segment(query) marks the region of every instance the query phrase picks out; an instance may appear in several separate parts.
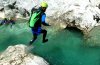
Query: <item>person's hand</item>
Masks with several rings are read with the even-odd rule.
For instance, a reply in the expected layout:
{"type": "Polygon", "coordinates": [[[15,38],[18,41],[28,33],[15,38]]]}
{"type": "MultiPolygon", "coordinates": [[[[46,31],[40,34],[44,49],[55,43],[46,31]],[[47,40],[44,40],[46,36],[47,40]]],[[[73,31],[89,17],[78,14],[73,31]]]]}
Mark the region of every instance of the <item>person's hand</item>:
{"type": "Polygon", "coordinates": [[[48,26],[51,26],[49,23],[48,26]]]}
{"type": "Polygon", "coordinates": [[[50,22],[49,24],[48,22],[48,26],[51,26],[50,22]]]}

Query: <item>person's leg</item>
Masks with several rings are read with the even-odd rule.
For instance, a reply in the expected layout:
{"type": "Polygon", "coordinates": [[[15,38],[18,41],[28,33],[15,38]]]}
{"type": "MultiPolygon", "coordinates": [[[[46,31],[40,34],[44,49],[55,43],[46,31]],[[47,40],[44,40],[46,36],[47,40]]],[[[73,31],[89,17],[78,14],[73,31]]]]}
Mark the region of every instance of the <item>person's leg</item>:
{"type": "Polygon", "coordinates": [[[6,23],[7,19],[5,18],[1,21],[0,26],[6,23]]]}
{"type": "Polygon", "coordinates": [[[14,20],[10,20],[11,25],[11,29],[12,27],[15,23],[15,21],[14,20]]]}
{"type": "Polygon", "coordinates": [[[46,30],[42,30],[41,33],[43,33],[43,41],[42,42],[44,43],[48,41],[48,39],[46,39],[47,31],[46,30]]]}
{"type": "Polygon", "coordinates": [[[29,45],[33,45],[32,44],[37,38],[37,34],[33,34],[33,38],[32,39],[29,43],[29,45]]]}
{"type": "Polygon", "coordinates": [[[4,22],[6,23],[8,21],[7,18],[4,18],[4,22]]]}

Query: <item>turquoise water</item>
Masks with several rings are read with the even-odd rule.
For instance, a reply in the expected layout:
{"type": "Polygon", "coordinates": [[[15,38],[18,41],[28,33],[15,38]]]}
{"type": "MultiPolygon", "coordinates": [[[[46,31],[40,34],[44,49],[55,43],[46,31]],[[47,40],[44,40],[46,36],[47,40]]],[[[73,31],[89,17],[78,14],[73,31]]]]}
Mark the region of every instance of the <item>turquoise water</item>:
{"type": "MultiPolygon", "coordinates": [[[[81,32],[75,29],[69,29],[59,30],[58,32],[54,30],[56,29],[56,28],[52,26],[52,27],[45,28],[49,31],[48,32],[47,38],[50,40],[46,43],[42,43],[42,35],[38,36],[38,38],[33,45],[34,47],[30,52],[34,54],[38,55],[42,57],[50,63],[50,65],[100,65],[100,48],[98,47],[90,47],[85,45],[85,40],[84,42],[83,35],[80,33],[81,32]]],[[[29,41],[32,37],[32,36],[31,32],[26,23],[17,23],[11,30],[10,26],[1,26],[0,29],[0,50],[1,52],[5,50],[9,45],[21,44],[25,44],[27,45],[29,41]]]]}

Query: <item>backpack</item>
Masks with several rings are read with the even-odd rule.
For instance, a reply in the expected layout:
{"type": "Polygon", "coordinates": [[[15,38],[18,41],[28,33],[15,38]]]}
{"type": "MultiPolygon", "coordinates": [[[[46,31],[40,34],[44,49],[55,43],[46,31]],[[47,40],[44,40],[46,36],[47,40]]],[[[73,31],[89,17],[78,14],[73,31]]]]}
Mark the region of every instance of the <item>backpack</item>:
{"type": "Polygon", "coordinates": [[[29,22],[29,27],[32,27],[30,28],[34,27],[35,23],[41,18],[41,11],[37,10],[35,12],[31,13],[31,16],[29,22]]]}

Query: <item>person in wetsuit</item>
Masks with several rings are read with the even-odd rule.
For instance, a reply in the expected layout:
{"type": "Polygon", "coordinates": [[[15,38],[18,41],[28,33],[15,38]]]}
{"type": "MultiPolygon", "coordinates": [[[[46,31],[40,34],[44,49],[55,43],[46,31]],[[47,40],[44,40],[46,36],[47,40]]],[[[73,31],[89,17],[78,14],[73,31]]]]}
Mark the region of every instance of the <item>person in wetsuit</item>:
{"type": "MultiPolygon", "coordinates": [[[[40,7],[36,10],[41,12],[39,20],[34,24],[34,27],[31,27],[31,29],[33,36],[32,40],[29,42],[29,45],[33,45],[31,44],[36,40],[38,35],[42,33],[43,35],[43,41],[42,42],[44,43],[48,41],[48,39],[46,39],[47,31],[46,30],[41,28],[41,24],[45,25],[46,26],[51,26],[49,24],[45,22],[46,15],[45,12],[48,6],[49,5],[45,2],[42,2],[41,5],[41,7],[40,7]]],[[[31,14],[35,13],[31,11],[31,14]]],[[[33,9],[32,8],[32,10],[33,10],[33,9]]]]}

